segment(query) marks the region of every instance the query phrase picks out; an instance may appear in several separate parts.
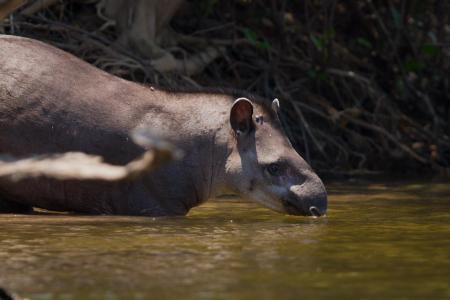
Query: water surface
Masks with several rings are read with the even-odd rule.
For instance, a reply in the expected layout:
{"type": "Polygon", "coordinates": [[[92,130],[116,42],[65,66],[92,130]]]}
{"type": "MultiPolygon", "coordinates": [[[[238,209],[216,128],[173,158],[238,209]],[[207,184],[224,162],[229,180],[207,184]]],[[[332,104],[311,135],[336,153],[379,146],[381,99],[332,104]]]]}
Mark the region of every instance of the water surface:
{"type": "Polygon", "coordinates": [[[211,202],[193,210],[186,218],[156,218],[95,216],[86,216],[59,214],[17,215],[0,215],[0,285],[32,299],[450,299],[450,185],[442,183],[404,184],[335,184],[330,186],[329,209],[327,218],[318,218],[286,216],[275,213],[254,204],[232,199],[211,202]]]}

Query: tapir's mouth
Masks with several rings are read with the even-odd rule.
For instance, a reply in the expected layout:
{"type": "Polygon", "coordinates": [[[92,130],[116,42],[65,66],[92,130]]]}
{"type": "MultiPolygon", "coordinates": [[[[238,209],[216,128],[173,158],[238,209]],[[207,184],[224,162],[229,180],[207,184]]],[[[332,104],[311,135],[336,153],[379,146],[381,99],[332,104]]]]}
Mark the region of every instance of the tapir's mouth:
{"type": "Polygon", "coordinates": [[[293,215],[310,216],[319,217],[323,215],[323,214],[316,206],[312,206],[308,208],[310,209],[306,209],[300,204],[294,204],[292,200],[286,199],[281,199],[282,203],[287,213],[293,215]]]}
{"type": "Polygon", "coordinates": [[[291,215],[300,215],[305,216],[310,215],[310,214],[306,212],[303,208],[293,204],[292,202],[286,199],[281,199],[282,203],[287,213],[291,215]]]}

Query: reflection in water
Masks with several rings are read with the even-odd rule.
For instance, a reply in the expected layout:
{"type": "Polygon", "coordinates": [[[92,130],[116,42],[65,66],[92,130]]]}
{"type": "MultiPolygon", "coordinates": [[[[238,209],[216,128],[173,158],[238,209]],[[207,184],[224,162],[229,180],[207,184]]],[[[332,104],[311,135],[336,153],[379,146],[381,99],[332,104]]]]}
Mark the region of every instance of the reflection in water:
{"type": "Polygon", "coordinates": [[[411,299],[450,299],[450,288],[447,282],[450,277],[450,187],[445,184],[413,184],[398,186],[378,185],[362,186],[332,185],[327,218],[310,218],[279,215],[250,203],[233,200],[222,200],[208,203],[192,212],[186,218],[161,218],[93,216],[80,216],[60,214],[40,214],[31,216],[13,215],[0,215],[0,285],[32,299],[293,299],[305,298],[324,299],[411,299]]]}

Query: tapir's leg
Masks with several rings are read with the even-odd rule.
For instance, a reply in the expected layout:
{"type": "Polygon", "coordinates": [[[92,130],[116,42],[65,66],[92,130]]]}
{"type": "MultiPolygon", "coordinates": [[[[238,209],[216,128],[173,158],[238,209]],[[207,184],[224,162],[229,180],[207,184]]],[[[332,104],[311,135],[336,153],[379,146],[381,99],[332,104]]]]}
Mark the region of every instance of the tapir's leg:
{"type": "Polygon", "coordinates": [[[0,213],[18,213],[20,214],[31,213],[33,210],[31,206],[26,205],[11,201],[7,200],[5,200],[0,194],[0,213]]]}

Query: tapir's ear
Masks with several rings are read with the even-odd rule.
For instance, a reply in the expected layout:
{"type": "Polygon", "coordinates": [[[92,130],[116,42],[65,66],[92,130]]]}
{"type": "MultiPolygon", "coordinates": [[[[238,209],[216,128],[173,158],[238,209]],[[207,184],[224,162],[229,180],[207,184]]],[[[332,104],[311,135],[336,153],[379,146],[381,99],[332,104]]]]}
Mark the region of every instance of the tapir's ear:
{"type": "Polygon", "coordinates": [[[277,113],[279,112],[280,108],[279,100],[276,98],[275,98],[272,103],[272,109],[277,113]]]}
{"type": "Polygon", "coordinates": [[[230,113],[230,120],[231,126],[238,136],[250,132],[253,127],[253,121],[252,117],[253,113],[253,105],[251,101],[246,98],[238,98],[233,104],[230,113]]]}

